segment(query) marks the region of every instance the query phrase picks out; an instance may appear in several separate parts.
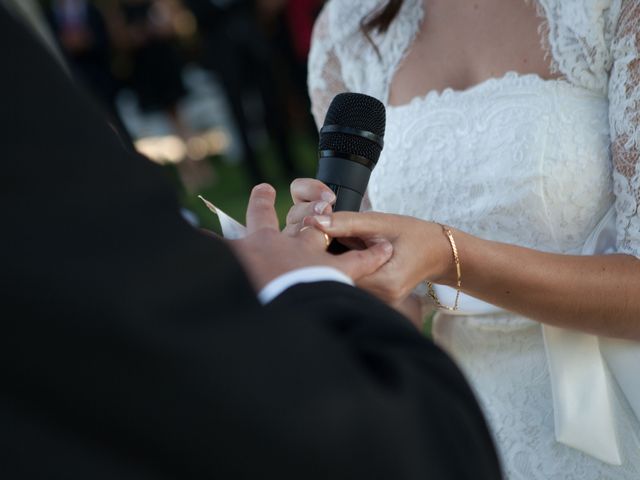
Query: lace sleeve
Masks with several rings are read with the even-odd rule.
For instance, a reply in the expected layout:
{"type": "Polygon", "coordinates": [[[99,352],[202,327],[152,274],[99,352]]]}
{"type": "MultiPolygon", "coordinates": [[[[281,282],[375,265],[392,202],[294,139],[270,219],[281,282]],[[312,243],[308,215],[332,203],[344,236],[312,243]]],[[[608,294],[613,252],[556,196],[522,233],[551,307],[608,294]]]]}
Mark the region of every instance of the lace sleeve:
{"type": "Polygon", "coordinates": [[[324,7],[314,27],[308,69],[308,84],[312,107],[312,113],[319,129],[321,126],[331,101],[336,94],[348,91],[342,76],[342,68],[332,40],[329,21],[329,13],[330,3],[324,7]]]}
{"type": "Polygon", "coordinates": [[[640,0],[629,0],[623,4],[615,37],[612,44],[613,63],[609,84],[610,115],[612,146],[612,155],[614,167],[614,188],[616,196],[618,251],[640,257],[640,28],[640,0]]]}

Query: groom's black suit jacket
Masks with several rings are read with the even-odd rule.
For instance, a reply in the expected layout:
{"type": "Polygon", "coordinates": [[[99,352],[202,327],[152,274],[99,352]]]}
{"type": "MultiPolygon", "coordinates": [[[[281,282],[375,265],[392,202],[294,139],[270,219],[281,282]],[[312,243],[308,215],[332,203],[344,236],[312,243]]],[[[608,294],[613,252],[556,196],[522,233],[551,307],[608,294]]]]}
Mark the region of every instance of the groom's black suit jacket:
{"type": "Polygon", "coordinates": [[[130,151],[106,124],[101,114],[26,29],[0,8],[0,196],[0,477],[4,479],[158,479],[162,478],[369,479],[497,479],[499,468],[488,431],[470,389],[450,360],[399,316],[364,292],[333,282],[294,286],[266,307],[260,305],[240,266],[223,243],[201,235],[182,221],[174,195],[155,166],[130,151]]]}

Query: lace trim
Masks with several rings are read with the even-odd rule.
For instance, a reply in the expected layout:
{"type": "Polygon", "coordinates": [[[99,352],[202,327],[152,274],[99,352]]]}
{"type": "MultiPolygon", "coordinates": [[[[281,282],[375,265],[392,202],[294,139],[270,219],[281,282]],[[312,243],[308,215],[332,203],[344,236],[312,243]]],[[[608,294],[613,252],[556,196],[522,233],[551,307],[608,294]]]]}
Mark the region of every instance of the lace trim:
{"type": "Polygon", "coordinates": [[[634,0],[627,2],[623,5],[615,38],[612,44],[612,52],[614,60],[609,83],[610,117],[612,145],[612,153],[614,168],[614,187],[616,195],[617,230],[618,234],[618,251],[640,257],[640,102],[640,2],[634,0]]]}
{"type": "Polygon", "coordinates": [[[309,65],[308,86],[312,102],[312,111],[316,124],[320,129],[332,98],[339,93],[347,90],[343,80],[342,69],[331,40],[329,25],[328,4],[321,13],[314,27],[312,43],[309,58],[309,65]]]}
{"type": "Polygon", "coordinates": [[[544,8],[540,0],[524,0],[525,4],[535,6],[537,16],[540,21],[540,25],[538,27],[538,34],[540,38],[540,46],[544,54],[544,59],[549,62],[549,71],[553,76],[561,73],[558,65],[552,53],[550,34],[551,33],[548,19],[544,8]]]}
{"type": "Polygon", "coordinates": [[[556,0],[536,0],[546,20],[542,27],[547,29],[549,46],[555,69],[566,77],[573,84],[602,93],[606,93],[608,76],[612,63],[610,48],[615,32],[616,22],[620,8],[620,0],[604,1],[600,0],[578,1],[556,0]]]}

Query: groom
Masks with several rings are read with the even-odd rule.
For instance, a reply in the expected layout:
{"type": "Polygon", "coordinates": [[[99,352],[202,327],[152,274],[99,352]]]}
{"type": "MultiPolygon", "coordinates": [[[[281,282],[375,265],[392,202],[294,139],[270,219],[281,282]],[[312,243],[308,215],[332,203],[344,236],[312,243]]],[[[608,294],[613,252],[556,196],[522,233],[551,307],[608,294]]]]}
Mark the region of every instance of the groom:
{"type": "Polygon", "coordinates": [[[1,179],[0,298],[2,325],[0,336],[0,478],[5,479],[157,479],[166,478],[369,479],[499,479],[499,467],[483,418],[465,381],[449,359],[393,311],[348,283],[383,264],[390,255],[386,247],[338,258],[325,253],[323,235],[311,228],[295,239],[279,234],[273,206],[274,191],[265,185],[254,190],[248,212],[249,238],[229,245],[201,234],[182,222],[174,196],[155,166],[134,154],[105,123],[101,114],[83,95],[27,27],[0,7],[0,152],[3,167],[1,179]]]}

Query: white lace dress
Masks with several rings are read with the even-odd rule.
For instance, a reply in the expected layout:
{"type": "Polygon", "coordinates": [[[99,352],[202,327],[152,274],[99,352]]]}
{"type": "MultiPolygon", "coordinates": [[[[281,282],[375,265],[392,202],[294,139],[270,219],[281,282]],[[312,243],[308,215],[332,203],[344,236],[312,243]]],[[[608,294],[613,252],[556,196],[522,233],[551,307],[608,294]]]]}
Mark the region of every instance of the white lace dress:
{"type": "MultiPolygon", "coordinates": [[[[588,236],[612,204],[616,203],[618,252],[640,257],[640,0],[539,0],[541,31],[555,71],[563,76],[558,80],[545,80],[534,74],[509,73],[463,91],[432,92],[403,106],[387,107],[386,145],[369,184],[369,196],[373,210],[403,214],[445,223],[479,237],[557,253],[578,254],[588,236]]],[[[612,466],[555,441],[554,418],[548,368],[540,325],[525,318],[507,313],[499,315],[453,317],[439,313],[434,325],[434,339],[454,356],[474,387],[491,425],[508,479],[571,480],[640,479],[640,424],[623,399],[615,406],[624,465],[612,466]]],[[[378,0],[331,0],[316,24],[310,60],[309,83],[316,120],[321,123],[331,98],[342,90],[366,93],[387,102],[390,81],[418,31],[424,14],[421,0],[407,0],[386,34],[372,36],[381,57],[359,31],[361,19],[385,2],[378,0]]]]}

